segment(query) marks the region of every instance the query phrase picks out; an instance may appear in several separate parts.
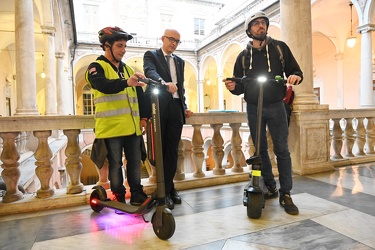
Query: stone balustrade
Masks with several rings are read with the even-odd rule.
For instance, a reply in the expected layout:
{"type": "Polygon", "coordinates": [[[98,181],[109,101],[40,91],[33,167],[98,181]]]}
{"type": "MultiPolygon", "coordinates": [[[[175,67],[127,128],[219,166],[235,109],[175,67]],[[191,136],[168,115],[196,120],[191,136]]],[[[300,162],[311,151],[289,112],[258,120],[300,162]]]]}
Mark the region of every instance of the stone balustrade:
{"type": "MultiPolygon", "coordinates": [[[[1,176],[6,185],[6,191],[1,199],[0,208],[0,215],[12,213],[11,205],[23,203],[24,195],[17,187],[23,169],[20,168],[21,156],[27,153],[31,144],[27,135],[32,133],[36,141],[32,154],[35,159],[35,174],[40,184],[34,196],[26,201],[33,205],[16,211],[21,212],[31,211],[26,208],[32,208],[33,210],[54,208],[54,204],[60,207],[87,203],[87,196],[90,190],[81,183],[80,176],[82,168],[81,156],[83,145],[81,136],[94,128],[94,120],[92,116],[34,116],[14,117],[0,117],[0,126],[1,176]],[[60,130],[66,139],[65,146],[59,150],[65,150],[62,165],[65,166],[68,182],[66,188],[57,188],[53,180],[57,167],[52,159],[51,138],[58,134],[60,130]],[[67,199],[79,194],[82,198],[74,202],[46,202],[55,197],[67,199]]],[[[246,125],[246,114],[239,112],[216,112],[214,113],[198,113],[188,119],[183,131],[182,138],[179,148],[179,159],[178,168],[175,179],[176,186],[179,190],[248,180],[249,167],[244,164],[244,159],[252,154],[251,143],[248,129],[246,125]],[[210,155],[213,166],[207,168],[208,155],[210,155]],[[192,171],[185,172],[188,163],[192,171]],[[224,163],[230,158],[231,164],[224,163]]],[[[327,141],[331,148],[331,158],[328,163],[334,166],[351,165],[375,161],[374,147],[375,143],[374,110],[370,109],[359,109],[357,110],[330,110],[330,127],[331,141],[327,141]]],[[[146,188],[151,189],[155,187],[155,175],[154,170],[147,180],[142,180],[146,188]]]]}
{"type": "Polygon", "coordinates": [[[331,154],[331,161],[334,166],[338,166],[351,165],[375,161],[375,153],[374,149],[375,143],[375,124],[374,126],[375,113],[375,109],[356,109],[352,110],[330,110],[331,154]]]}

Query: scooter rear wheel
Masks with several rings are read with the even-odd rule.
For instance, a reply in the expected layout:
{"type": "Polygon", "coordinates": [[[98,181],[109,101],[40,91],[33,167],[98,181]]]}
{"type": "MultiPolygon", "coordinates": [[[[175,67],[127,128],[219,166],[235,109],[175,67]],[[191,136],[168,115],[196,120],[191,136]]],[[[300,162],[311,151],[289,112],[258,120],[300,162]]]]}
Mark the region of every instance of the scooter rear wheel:
{"type": "Polygon", "coordinates": [[[256,219],[260,218],[262,213],[263,205],[263,194],[259,193],[248,193],[247,196],[248,196],[247,211],[247,215],[249,218],[256,219]]]}
{"type": "Polygon", "coordinates": [[[152,222],[153,228],[154,231],[158,238],[163,239],[161,240],[166,240],[172,237],[175,231],[175,220],[172,214],[169,209],[163,209],[162,214],[162,226],[158,228],[156,221],[156,212],[153,214],[151,222],[152,222]]]}
{"type": "Polygon", "coordinates": [[[92,192],[90,196],[90,205],[93,211],[98,212],[99,212],[104,208],[103,206],[96,203],[95,204],[95,200],[105,201],[107,198],[106,192],[104,188],[100,186],[96,186],[98,187],[94,187],[92,192]]]}

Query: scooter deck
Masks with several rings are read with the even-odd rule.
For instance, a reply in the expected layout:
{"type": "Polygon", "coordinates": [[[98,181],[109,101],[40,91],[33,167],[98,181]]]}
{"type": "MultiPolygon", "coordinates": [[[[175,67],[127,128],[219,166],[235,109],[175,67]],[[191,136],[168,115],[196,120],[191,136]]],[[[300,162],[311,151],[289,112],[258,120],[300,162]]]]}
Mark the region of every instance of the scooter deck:
{"type": "Polygon", "coordinates": [[[140,206],[135,206],[128,204],[123,203],[111,200],[102,201],[98,200],[97,199],[97,203],[105,207],[107,207],[122,211],[129,214],[136,214],[141,215],[146,213],[150,211],[152,208],[149,207],[151,206],[148,206],[151,200],[151,198],[149,198],[140,206]]]}

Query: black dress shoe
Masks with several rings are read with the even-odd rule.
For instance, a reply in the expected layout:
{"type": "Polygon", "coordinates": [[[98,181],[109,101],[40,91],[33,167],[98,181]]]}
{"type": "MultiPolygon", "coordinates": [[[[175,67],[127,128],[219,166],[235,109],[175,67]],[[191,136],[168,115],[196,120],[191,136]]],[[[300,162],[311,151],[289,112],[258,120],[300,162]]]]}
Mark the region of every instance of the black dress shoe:
{"type": "Polygon", "coordinates": [[[168,208],[172,210],[174,209],[174,203],[170,196],[168,194],[165,198],[165,201],[168,208]]]}
{"type": "Polygon", "coordinates": [[[174,189],[170,192],[170,196],[174,203],[177,204],[181,204],[181,198],[178,193],[176,189],[174,189]]]}

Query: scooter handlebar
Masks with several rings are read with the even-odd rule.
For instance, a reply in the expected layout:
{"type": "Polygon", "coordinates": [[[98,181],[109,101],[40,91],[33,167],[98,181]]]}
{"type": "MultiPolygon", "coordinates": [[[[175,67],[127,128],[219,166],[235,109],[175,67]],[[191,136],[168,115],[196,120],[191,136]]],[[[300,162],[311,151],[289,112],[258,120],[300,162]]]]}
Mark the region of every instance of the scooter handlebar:
{"type": "Polygon", "coordinates": [[[235,78],[231,77],[233,78],[226,78],[225,80],[237,82],[242,82],[240,81],[244,78],[235,78]]]}
{"type": "Polygon", "coordinates": [[[138,78],[138,81],[141,82],[142,82],[149,85],[161,85],[161,80],[157,81],[153,80],[154,79],[147,78],[141,79],[143,78],[138,78]]]}
{"type": "MultiPolygon", "coordinates": [[[[237,83],[241,83],[240,82],[245,79],[254,80],[258,80],[259,82],[259,78],[249,78],[245,76],[241,78],[234,78],[232,77],[228,78],[224,78],[226,79],[224,80],[233,81],[237,83]]],[[[287,80],[283,78],[280,76],[275,76],[275,78],[266,79],[265,81],[274,81],[278,83],[283,83],[283,84],[287,83],[287,80]]]]}

